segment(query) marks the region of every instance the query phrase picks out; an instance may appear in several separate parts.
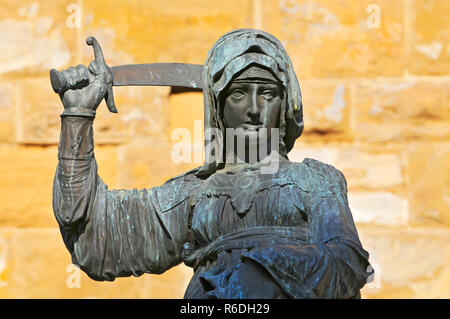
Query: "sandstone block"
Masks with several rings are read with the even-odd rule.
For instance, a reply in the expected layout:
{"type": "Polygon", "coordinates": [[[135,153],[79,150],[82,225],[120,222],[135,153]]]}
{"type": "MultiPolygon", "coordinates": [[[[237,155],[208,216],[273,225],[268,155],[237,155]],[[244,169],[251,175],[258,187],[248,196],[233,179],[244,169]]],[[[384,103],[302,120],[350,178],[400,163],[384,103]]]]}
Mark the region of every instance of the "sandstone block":
{"type": "Polygon", "coordinates": [[[404,8],[404,1],[390,1],[386,0],[374,2],[370,0],[356,1],[347,0],[343,1],[335,1],[317,0],[313,1],[301,0],[272,0],[263,2],[261,24],[262,28],[272,33],[282,41],[291,57],[297,74],[301,78],[352,77],[398,76],[403,74],[404,8]]]}
{"type": "Polygon", "coordinates": [[[112,282],[99,282],[91,279],[76,267],[72,265],[70,255],[64,246],[59,230],[55,229],[0,231],[0,237],[8,243],[8,253],[6,257],[0,260],[5,260],[2,278],[6,284],[0,288],[0,295],[5,298],[137,298],[182,298],[190,276],[189,269],[185,267],[176,267],[162,275],[144,275],[138,278],[133,277],[127,278],[119,278],[112,282]]]}
{"type": "Polygon", "coordinates": [[[14,84],[11,82],[6,82],[4,83],[0,83],[0,142],[11,142],[15,140],[15,121],[14,98],[14,84]]]}
{"type": "Polygon", "coordinates": [[[119,188],[124,188],[128,189],[137,188],[147,188],[161,185],[169,179],[201,165],[201,163],[196,163],[193,156],[189,157],[186,162],[177,163],[172,152],[174,151],[173,145],[163,144],[158,145],[129,145],[120,147],[119,152],[119,164],[120,170],[118,173],[118,180],[119,188]]]}
{"type": "Polygon", "coordinates": [[[447,243],[450,239],[450,233],[448,229],[437,229],[427,228],[407,229],[403,228],[393,229],[359,227],[358,230],[363,247],[370,253],[370,261],[376,273],[373,284],[366,286],[362,291],[362,298],[449,298],[449,274],[450,250],[447,243]]]}
{"type": "MultiPolygon", "coordinates": [[[[169,114],[169,136],[171,136],[175,129],[187,129],[192,137],[192,141],[194,141],[195,130],[200,128],[200,134],[203,134],[204,107],[203,96],[203,92],[189,92],[185,93],[171,94],[169,100],[170,109],[169,114]],[[197,126],[195,123],[197,120],[197,126]]],[[[203,139],[200,135],[200,140],[203,141],[203,139]]]]}
{"type": "MultiPolygon", "coordinates": [[[[2,145],[0,149],[0,177],[0,195],[2,199],[0,206],[0,223],[2,227],[8,226],[19,227],[57,227],[57,222],[53,215],[52,198],[52,186],[57,164],[57,146],[44,147],[32,146],[21,147],[2,145]]],[[[97,147],[95,151],[99,164],[99,173],[104,179],[112,184],[116,185],[117,154],[113,148],[97,147]]]]}
{"type": "Polygon", "coordinates": [[[167,140],[167,135],[166,131],[167,127],[169,102],[168,104],[169,88],[165,87],[115,87],[114,90],[116,105],[119,110],[119,114],[109,113],[104,102],[100,105],[94,125],[95,139],[96,143],[127,143],[138,140],[145,143],[151,143],[163,140],[167,140]]]}
{"type": "Polygon", "coordinates": [[[445,226],[450,226],[450,164],[449,160],[450,152],[450,143],[444,143],[410,145],[408,152],[408,176],[409,182],[407,187],[411,210],[411,222],[415,225],[432,225],[440,227],[445,226]]]}
{"type": "Polygon", "coordinates": [[[10,269],[8,265],[10,259],[11,249],[11,236],[10,232],[6,231],[0,231],[0,298],[8,298],[8,284],[10,269]]]}
{"type": "Polygon", "coordinates": [[[401,158],[401,154],[399,152],[366,148],[356,148],[350,145],[337,144],[329,147],[319,146],[313,146],[299,142],[289,154],[290,160],[300,162],[307,157],[315,159],[334,166],[342,172],[346,177],[349,190],[380,190],[398,188],[404,184],[403,169],[401,158]]]}
{"type": "Polygon", "coordinates": [[[51,193],[54,174],[56,169],[57,159],[57,151],[56,147],[25,147],[1,146],[0,159],[1,182],[0,194],[3,199],[0,205],[0,224],[3,226],[36,227],[54,227],[57,225],[53,215],[51,193]]]}
{"type": "Polygon", "coordinates": [[[391,226],[400,225],[406,225],[408,221],[408,201],[406,199],[394,194],[386,192],[349,192],[348,197],[349,204],[355,224],[370,224],[391,226]]]}
{"type": "MultiPolygon", "coordinates": [[[[250,0],[235,0],[223,2],[208,2],[197,0],[187,2],[180,0],[161,2],[144,2],[137,0],[125,1],[113,0],[105,7],[103,1],[84,1],[83,11],[87,17],[84,21],[83,35],[95,35],[104,48],[105,55],[112,65],[117,64],[163,62],[178,62],[203,64],[210,48],[221,35],[236,28],[243,27],[252,27],[253,17],[250,0]]],[[[83,58],[92,57],[92,50],[88,48],[83,48],[83,58]]]]}
{"type": "Polygon", "coordinates": [[[445,0],[415,0],[411,2],[409,10],[410,12],[411,33],[408,38],[408,60],[414,63],[408,63],[406,68],[410,73],[424,75],[446,75],[450,74],[450,22],[448,19],[448,12],[450,12],[450,3],[445,0]]]}
{"type": "Polygon", "coordinates": [[[450,116],[450,109],[448,103],[450,97],[449,84],[447,80],[430,81],[426,80],[390,80],[388,81],[364,81],[356,84],[355,93],[355,124],[356,139],[362,141],[376,142],[397,141],[409,141],[415,139],[441,140],[450,137],[450,126],[448,120],[450,116]]]}
{"type": "Polygon", "coordinates": [[[119,166],[118,165],[118,148],[115,146],[109,146],[97,145],[94,150],[95,156],[98,166],[98,174],[107,185],[114,188],[117,187],[119,166]]]}
{"type": "Polygon", "coordinates": [[[18,95],[18,100],[16,106],[18,120],[17,131],[17,139],[19,143],[36,144],[54,144],[59,143],[60,125],[61,121],[60,116],[64,109],[59,97],[54,93],[50,83],[49,77],[37,79],[20,81],[17,85],[18,95]]]}
{"type": "Polygon", "coordinates": [[[350,133],[350,90],[349,85],[344,82],[309,80],[301,81],[300,79],[300,84],[302,92],[304,120],[305,126],[304,132],[305,136],[319,134],[321,138],[327,138],[323,135],[337,135],[337,138],[343,138],[350,133]]]}
{"type": "Polygon", "coordinates": [[[6,46],[0,53],[0,73],[34,73],[47,74],[51,68],[64,68],[77,60],[77,35],[78,29],[71,22],[73,18],[70,9],[77,2],[72,0],[54,1],[40,1],[18,0],[20,1],[4,2],[0,7],[0,37],[6,46]]]}

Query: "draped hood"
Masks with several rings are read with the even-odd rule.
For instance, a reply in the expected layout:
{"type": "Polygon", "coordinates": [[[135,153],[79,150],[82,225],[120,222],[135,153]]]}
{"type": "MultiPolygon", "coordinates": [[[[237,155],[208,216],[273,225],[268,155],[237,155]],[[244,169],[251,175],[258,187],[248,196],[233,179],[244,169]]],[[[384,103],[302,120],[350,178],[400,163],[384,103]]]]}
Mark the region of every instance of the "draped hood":
{"type": "Polygon", "coordinates": [[[222,154],[225,154],[224,145],[225,130],[220,108],[220,94],[237,74],[255,64],[271,71],[283,87],[283,100],[280,115],[279,154],[287,159],[287,154],[292,148],[296,140],[301,134],[303,130],[302,99],[299,84],[290,59],[280,41],[267,32],[251,29],[237,29],[222,36],[214,45],[209,52],[204,66],[203,75],[205,150],[205,161],[203,167],[197,171],[197,176],[208,176],[216,171],[224,161],[217,157],[214,150],[222,150],[222,154]],[[209,139],[206,133],[211,132],[221,132],[221,134],[214,134],[209,139]]]}

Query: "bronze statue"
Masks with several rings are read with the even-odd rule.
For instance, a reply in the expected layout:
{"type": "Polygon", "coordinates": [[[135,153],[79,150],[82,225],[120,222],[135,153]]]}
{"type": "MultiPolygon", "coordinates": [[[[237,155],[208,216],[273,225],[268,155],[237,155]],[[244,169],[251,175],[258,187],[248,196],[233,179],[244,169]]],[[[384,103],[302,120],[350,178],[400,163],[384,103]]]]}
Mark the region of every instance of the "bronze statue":
{"type": "Polygon", "coordinates": [[[59,91],[65,109],[61,116],[61,138],[59,148],[59,162],[54,182],[54,211],[66,246],[75,263],[93,279],[113,281],[116,277],[141,275],[145,273],[159,274],[182,262],[194,269],[194,275],[185,293],[185,298],[360,298],[360,291],[371,274],[367,252],[362,248],[348,204],[346,180],[340,171],[331,166],[312,159],[297,163],[289,161],[287,156],[303,129],[301,92],[290,60],[281,43],[273,36],[263,31],[239,28],[222,36],[211,49],[202,70],[202,85],[204,94],[205,130],[216,132],[205,139],[205,161],[203,166],[171,179],[161,186],[142,190],[109,190],[97,174],[92,126],[99,103],[106,96],[111,111],[115,110],[111,86],[118,84],[119,73],[110,74],[99,62],[99,55],[88,67],[78,66],[51,77],[66,89],[59,91]],[[277,169],[269,172],[261,170],[270,162],[275,162],[277,169]],[[250,153],[256,146],[259,151],[255,159],[250,153]],[[226,134],[231,129],[235,135],[226,134]]]}

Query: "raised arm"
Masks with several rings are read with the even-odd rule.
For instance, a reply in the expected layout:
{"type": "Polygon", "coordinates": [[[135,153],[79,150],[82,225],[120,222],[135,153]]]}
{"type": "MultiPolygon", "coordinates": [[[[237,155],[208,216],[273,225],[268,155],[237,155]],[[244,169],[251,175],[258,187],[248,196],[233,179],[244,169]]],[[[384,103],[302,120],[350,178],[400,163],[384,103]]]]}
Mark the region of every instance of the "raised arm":
{"type": "Polygon", "coordinates": [[[59,161],[53,185],[53,205],[55,216],[59,224],[64,241],[71,254],[73,263],[78,265],[92,278],[98,280],[113,280],[118,277],[134,275],[138,276],[144,273],[160,273],[181,262],[182,245],[189,240],[189,222],[190,208],[188,200],[192,182],[176,179],[157,188],[140,190],[118,190],[110,191],[97,174],[97,164],[94,157],[93,126],[95,112],[105,93],[105,79],[98,71],[94,61],[88,69],[82,65],[61,72],[73,88],[60,95],[64,106],[64,111],[61,117],[61,131],[58,157],[59,161]]]}

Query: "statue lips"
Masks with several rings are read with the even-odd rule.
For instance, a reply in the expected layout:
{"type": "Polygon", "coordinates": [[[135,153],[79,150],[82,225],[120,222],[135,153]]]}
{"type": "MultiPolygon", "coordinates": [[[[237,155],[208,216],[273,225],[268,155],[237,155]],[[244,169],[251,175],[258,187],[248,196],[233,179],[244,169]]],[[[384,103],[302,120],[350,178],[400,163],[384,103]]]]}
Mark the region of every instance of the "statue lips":
{"type": "Polygon", "coordinates": [[[263,124],[259,122],[255,122],[247,121],[242,126],[242,128],[246,131],[259,131],[259,129],[263,128],[263,124]]]}

